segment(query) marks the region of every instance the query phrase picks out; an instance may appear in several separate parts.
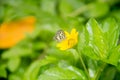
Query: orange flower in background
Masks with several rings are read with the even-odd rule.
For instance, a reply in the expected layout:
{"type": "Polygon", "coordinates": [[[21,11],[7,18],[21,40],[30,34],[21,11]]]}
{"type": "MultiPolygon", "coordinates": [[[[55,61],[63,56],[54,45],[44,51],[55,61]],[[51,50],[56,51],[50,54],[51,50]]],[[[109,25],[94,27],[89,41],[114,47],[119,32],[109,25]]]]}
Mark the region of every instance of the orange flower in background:
{"type": "Polygon", "coordinates": [[[0,48],[5,49],[5,48],[9,48],[15,45],[20,41],[25,38],[27,32],[28,33],[32,33],[35,27],[35,17],[31,16],[27,17],[26,17],[18,21],[8,22],[4,22],[6,23],[1,24],[0,29],[0,48]]]}

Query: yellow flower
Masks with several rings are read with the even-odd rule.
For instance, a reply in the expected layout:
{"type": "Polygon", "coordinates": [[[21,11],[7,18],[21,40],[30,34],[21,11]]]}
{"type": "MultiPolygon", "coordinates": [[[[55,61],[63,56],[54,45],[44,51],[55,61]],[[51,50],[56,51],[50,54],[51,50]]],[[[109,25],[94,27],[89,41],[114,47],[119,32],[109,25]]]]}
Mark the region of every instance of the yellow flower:
{"type": "Polygon", "coordinates": [[[64,31],[65,33],[66,39],[62,41],[57,44],[57,47],[61,49],[59,50],[66,50],[70,48],[71,48],[77,44],[78,40],[78,31],[77,33],[76,29],[73,28],[71,32],[71,33],[66,32],[68,31],[64,31]]]}

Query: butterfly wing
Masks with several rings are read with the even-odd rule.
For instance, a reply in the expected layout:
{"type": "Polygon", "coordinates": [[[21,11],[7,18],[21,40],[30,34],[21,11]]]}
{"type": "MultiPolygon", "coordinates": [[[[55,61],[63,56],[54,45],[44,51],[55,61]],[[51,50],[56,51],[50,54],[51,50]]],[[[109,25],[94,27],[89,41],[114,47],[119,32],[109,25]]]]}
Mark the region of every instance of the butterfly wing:
{"type": "Polygon", "coordinates": [[[57,40],[55,41],[60,42],[66,38],[65,35],[64,31],[62,30],[58,30],[55,36],[54,35],[54,40],[57,40]]]}

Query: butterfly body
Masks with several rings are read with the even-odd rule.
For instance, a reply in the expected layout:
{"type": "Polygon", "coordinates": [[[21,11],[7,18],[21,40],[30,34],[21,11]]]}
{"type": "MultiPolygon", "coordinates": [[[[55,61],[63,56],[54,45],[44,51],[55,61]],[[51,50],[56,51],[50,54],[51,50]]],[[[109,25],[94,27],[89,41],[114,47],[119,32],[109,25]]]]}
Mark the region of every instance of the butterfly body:
{"type": "Polygon", "coordinates": [[[54,35],[54,40],[57,40],[55,41],[60,42],[64,40],[65,38],[66,40],[65,32],[62,30],[58,30],[55,36],[54,35]]]}

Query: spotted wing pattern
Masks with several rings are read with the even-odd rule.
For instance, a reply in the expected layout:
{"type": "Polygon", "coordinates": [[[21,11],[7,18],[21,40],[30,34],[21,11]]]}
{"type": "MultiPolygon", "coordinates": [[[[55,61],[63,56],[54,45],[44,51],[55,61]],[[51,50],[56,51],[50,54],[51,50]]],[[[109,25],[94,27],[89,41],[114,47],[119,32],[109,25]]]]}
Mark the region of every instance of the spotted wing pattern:
{"type": "Polygon", "coordinates": [[[55,41],[60,42],[66,38],[65,33],[63,30],[58,30],[55,36],[54,35],[54,40],[57,40],[55,41]]]}

